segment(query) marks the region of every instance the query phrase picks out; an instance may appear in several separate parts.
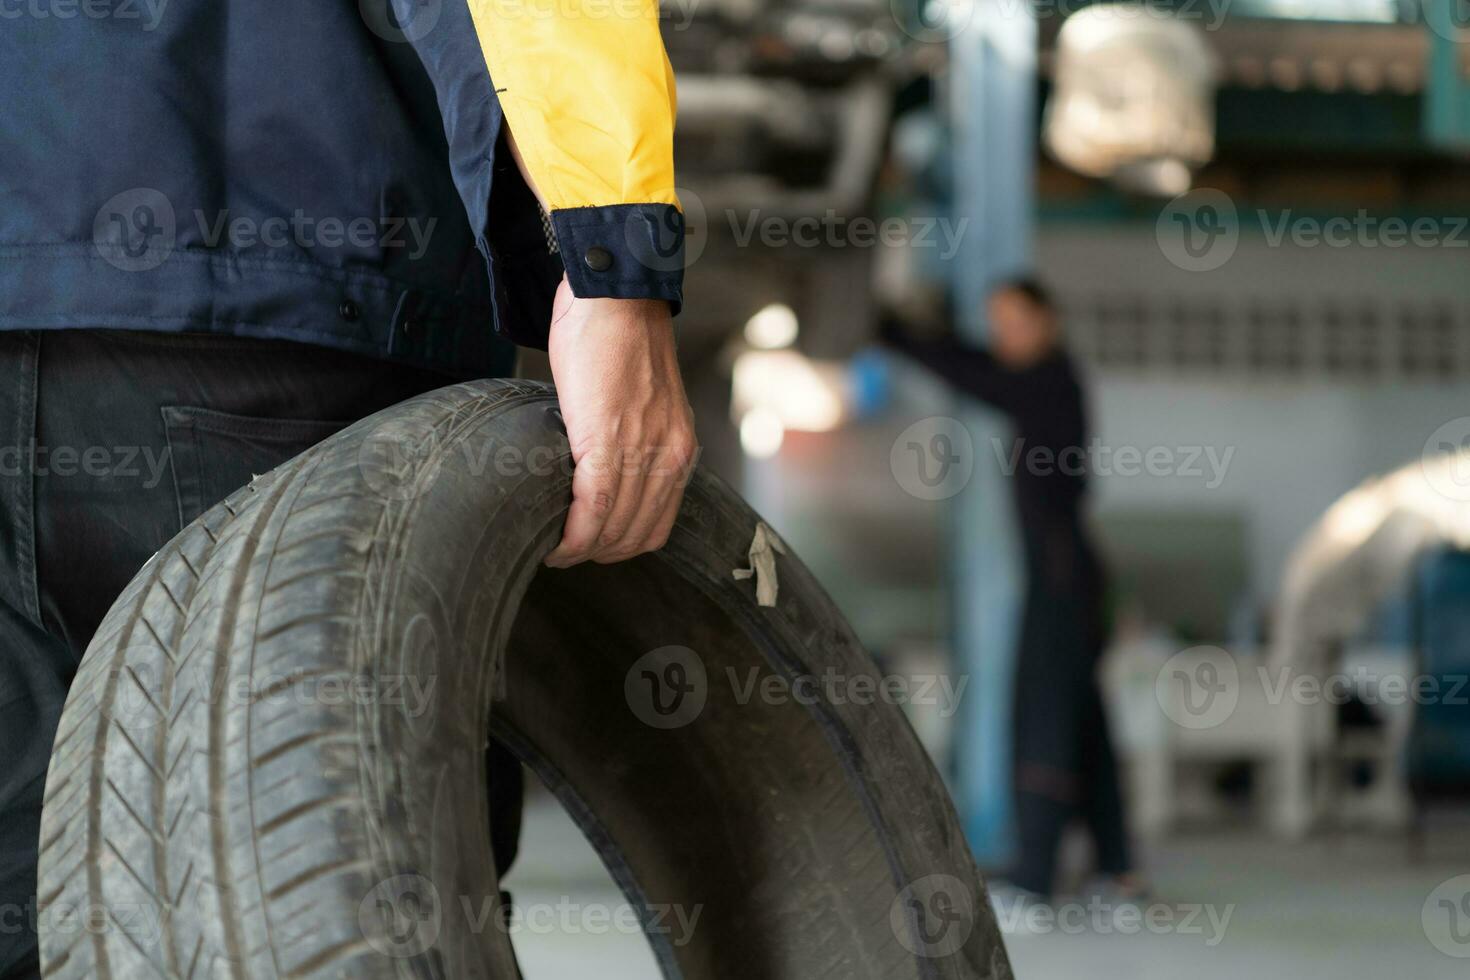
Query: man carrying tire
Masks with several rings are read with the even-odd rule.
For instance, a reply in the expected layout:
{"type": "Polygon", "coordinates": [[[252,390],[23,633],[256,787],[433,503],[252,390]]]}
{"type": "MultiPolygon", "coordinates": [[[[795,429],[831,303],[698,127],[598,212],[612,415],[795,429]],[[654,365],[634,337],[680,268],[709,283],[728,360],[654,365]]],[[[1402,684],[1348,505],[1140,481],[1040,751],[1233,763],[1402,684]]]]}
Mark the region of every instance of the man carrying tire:
{"type": "MultiPolygon", "coordinates": [[[[0,978],[37,977],[35,874],[42,789],[60,710],[79,659],[113,599],[155,550],[226,494],[358,418],[452,381],[509,373],[516,343],[548,349],[576,469],[571,510],[551,565],[617,561],[660,547],[670,533],[694,450],[691,416],[677,368],[671,320],[682,299],[682,221],[672,183],[673,82],[653,0],[321,0],[313,2],[0,3],[0,336],[0,978]]],[[[87,774],[58,774],[53,793],[73,792],[87,774]]]]}

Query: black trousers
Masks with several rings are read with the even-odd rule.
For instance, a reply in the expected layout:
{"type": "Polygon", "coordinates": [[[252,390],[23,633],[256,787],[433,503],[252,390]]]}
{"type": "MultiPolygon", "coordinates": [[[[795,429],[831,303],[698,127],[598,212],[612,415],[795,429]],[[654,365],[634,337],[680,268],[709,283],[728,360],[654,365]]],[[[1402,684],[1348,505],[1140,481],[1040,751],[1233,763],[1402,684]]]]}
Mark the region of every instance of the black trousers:
{"type": "MultiPolygon", "coordinates": [[[[61,708],[82,654],[108,608],[145,561],[194,518],[235,489],[357,419],[414,395],[460,379],[300,344],[199,335],[70,330],[49,332],[0,332],[0,978],[36,977],[36,866],[42,789],[61,708]]],[[[502,785],[514,782],[513,818],[519,817],[519,768],[502,785]]]]}
{"type": "Polygon", "coordinates": [[[1101,613],[1102,574],[1076,521],[1060,521],[1051,526],[1022,528],[1027,541],[1027,584],[1016,666],[1014,711],[1015,805],[1020,855],[1010,877],[1020,887],[1046,896],[1053,892],[1059,847],[1065,830],[1075,820],[1081,820],[1093,840],[1098,873],[1114,875],[1132,871],[1119,778],[1096,670],[1105,639],[1101,613]]]}

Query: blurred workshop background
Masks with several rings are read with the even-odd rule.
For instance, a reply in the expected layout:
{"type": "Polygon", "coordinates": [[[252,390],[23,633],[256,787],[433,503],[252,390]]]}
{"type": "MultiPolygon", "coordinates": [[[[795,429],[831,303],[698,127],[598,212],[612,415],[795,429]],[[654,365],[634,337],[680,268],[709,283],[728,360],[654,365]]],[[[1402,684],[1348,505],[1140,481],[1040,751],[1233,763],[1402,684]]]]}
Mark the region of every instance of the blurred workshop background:
{"type": "MultiPolygon", "coordinates": [[[[1087,844],[1066,847],[1051,917],[996,903],[1019,978],[1464,977],[1470,963],[1470,429],[1470,5],[1461,0],[1184,0],[1146,4],[1045,0],[673,0],[664,5],[666,42],[679,79],[679,190],[691,231],[686,306],[676,325],[707,464],[739,488],[822,580],[888,674],[906,680],[905,708],[950,780],[979,863],[1002,874],[1016,856],[1010,713],[1024,575],[1009,474],[1017,464],[1007,420],[875,342],[883,318],[987,343],[986,292],[1015,275],[1034,275],[1049,289],[1091,408],[1087,518],[1108,571],[1106,655],[1099,666],[1139,868],[1149,883],[1132,914],[1079,899],[1087,844]]],[[[593,853],[544,795],[526,822],[528,841],[509,886],[522,906],[621,901],[593,853]]],[[[529,977],[657,975],[642,936],[566,914],[529,918],[515,936],[529,977]]]]}

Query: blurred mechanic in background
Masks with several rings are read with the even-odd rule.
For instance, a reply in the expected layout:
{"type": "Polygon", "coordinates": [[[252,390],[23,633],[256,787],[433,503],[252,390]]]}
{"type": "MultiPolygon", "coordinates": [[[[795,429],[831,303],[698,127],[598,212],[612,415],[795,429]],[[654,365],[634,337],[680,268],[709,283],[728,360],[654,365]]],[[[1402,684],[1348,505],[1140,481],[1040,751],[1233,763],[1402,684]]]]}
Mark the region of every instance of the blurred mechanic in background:
{"type": "Polygon", "coordinates": [[[1010,473],[1024,553],[1026,584],[1016,668],[1013,725],[1015,795],[1020,854],[1009,880],[1027,898],[1048,898],[1054,891],[1058,850],[1063,833],[1074,818],[1081,818],[1092,836],[1100,881],[1094,891],[1125,900],[1140,897],[1144,885],[1132,867],[1113,751],[1096,673],[1106,638],[1103,613],[1104,574],[1086,530],[1082,510],[1087,483],[1086,446],[1089,437],[1084,394],[1072,362],[1063,347],[1055,308],[1043,286],[1030,279],[1015,279],[995,287],[987,302],[990,348],[982,350],[956,339],[920,340],[891,320],[882,327],[882,340],[942,377],[957,389],[1004,412],[1015,426],[1006,457],[1016,464],[1010,473]]]}

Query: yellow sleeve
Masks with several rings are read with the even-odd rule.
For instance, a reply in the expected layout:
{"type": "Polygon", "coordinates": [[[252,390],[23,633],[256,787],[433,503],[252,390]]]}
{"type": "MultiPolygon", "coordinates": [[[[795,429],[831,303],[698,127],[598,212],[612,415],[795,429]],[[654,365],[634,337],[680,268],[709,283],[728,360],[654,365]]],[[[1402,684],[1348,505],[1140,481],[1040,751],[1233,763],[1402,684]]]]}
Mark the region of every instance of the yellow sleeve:
{"type": "Polygon", "coordinates": [[[676,97],[673,73],[660,36],[658,0],[468,0],[471,14],[498,99],[530,175],[553,210],[632,204],[678,205],[674,189],[673,138],[676,97]]]}
{"type": "Polygon", "coordinates": [[[434,84],[449,144],[449,163],[481,248],[493,259],[493,242],[510,229],[494,227],[500,220],[541,229],[534,216],[492,215],[489,205],[495,170],[503,168],[496,140],[503,124],[513,136],[529,177],[549,206],[551,226],[568,282],[576,296],[666,299],[677,314],[682,302],[685,227],[675,190],[673,147],[675,108],[675,78],[661,38],[658,0],[435,0],[439,16],[412,40],[434,84]]]}

